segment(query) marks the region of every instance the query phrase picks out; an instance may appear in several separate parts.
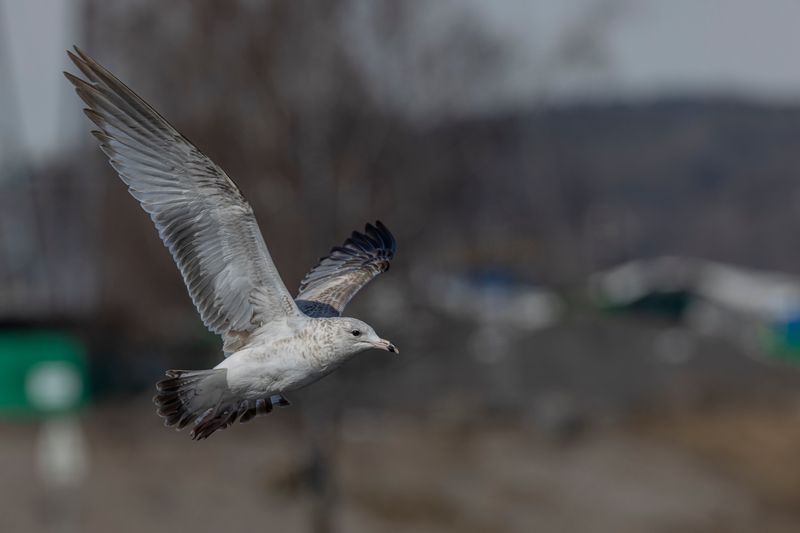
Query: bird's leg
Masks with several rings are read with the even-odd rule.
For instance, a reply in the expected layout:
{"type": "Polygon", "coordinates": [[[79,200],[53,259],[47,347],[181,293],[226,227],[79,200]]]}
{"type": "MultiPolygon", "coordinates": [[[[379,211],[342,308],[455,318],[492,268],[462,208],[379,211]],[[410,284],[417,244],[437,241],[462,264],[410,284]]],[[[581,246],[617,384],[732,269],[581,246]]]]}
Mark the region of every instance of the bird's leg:
{"type": "Polygon", "coordinates": [[[281,394],[275,394],[270,396],[269,400],[273,406],[282,407],[287,407],[291,405],[288,399],[287,399],[281,394]]]}

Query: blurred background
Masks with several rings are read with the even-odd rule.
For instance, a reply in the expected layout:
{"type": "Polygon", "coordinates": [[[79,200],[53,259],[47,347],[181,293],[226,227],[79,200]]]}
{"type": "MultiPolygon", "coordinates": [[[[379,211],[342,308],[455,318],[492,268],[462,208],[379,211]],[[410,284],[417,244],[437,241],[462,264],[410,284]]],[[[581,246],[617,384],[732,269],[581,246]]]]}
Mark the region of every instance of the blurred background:
{"type": "Polygon", "coordinates": [[[196,1],[4,0],[0,2],[0,468],[0,532],[280,531],[289,532],[795,532],[800,530],[800,235],[800,3],[788,0],[571,0],[462,0],[196,1]],[[256,210],[265,238],[290,291],[320,256],[366,222],[381,218],[400,241],[393,268],[357,297],[348,310],[401,347],[402,357],[368,351],[313,387],[288,395],[294,406],[197,442],[163,427],[151,403],[155,383],[167,368],[207,368],[219,361],[222,345],[199,321],[175,267],[148,219],[107,164],[61,71],[69,68],[64,50],[76,43],[136,90],[235,179],[256,210]]]}

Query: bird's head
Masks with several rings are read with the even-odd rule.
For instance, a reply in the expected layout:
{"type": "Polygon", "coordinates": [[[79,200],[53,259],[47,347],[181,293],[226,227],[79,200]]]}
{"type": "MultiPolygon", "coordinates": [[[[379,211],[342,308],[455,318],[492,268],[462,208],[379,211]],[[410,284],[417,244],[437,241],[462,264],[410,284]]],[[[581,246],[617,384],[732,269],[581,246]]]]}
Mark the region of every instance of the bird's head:
{"type": "Polygon", "coordinates": [[[374,348],[399,354],[399,350],[390,342],[378,336],[371,326],[359,320],[351,318],[341,318],[335,321],[338,329],[336,337],[337,343],[350,353],[357,353],[369,349],[374,348]]]}

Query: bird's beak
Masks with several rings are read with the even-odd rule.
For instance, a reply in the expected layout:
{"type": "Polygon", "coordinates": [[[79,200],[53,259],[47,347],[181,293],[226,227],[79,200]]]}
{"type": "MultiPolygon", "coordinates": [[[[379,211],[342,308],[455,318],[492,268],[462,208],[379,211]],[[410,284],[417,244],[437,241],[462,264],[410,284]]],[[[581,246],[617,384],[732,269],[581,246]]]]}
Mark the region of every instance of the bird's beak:
{"type": "Polygon", "coordinates": [[[379,349],[391,352],[396,354],[400,353],[398,349],[390,342],[384,339],[380,339],[372,345],[379,349]]]}

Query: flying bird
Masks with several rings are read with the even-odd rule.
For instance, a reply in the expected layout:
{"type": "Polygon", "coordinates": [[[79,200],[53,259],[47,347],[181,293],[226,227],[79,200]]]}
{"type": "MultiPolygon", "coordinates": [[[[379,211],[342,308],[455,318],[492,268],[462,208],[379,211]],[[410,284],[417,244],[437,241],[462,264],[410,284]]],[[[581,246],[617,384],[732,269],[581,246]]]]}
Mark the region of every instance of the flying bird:
{"type": "Polygon", "coordinates": [[[191,425],[191,438],[203,440],[216,431],[270,412],[273,407],[290,405],[284,394],[315,382],[358,353],[372,348],[400,353],[392,343],[379,337],[367,323],[340,315],[351,298],[374,277],[388,269],[396,251],[396,240],[383,223],[367,224],[363,233],[354,231],[342,246],[334,247],[303,279],[296,298],[291,297],[274,264],[248,201],[224,171],[200,151],[139,96],[78,47],[66,53],[85,78],[64,72],[87,107],[84,112],[98,128],[91,132],[128,190],[150,216],[178,267],[193,302],[207,328],[223,339],[224,358],[215,368],[203,370],[169,370],[156,387],[155,405],[166,425],[181,429],[191,425]]]}

